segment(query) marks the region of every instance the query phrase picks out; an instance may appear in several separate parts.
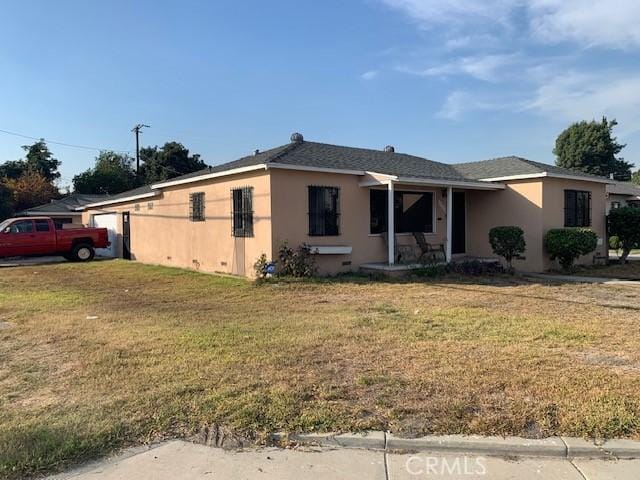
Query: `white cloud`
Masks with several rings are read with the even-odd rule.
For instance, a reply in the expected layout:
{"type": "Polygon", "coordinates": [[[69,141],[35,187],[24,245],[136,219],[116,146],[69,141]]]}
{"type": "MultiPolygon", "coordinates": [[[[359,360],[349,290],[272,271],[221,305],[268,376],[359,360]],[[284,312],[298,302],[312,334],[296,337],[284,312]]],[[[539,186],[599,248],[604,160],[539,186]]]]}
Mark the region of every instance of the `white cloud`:
{"type": "Polygon", "coordinates": [[[379,74],[379,71],[375,70],[371,70],[361,74],[360,78],[363,80],[368,81],[375,79],[379,74]]]}
{"type": "Polygon", "coordinates": [[[530,26],[532,35],[539,40],[552,43],[564,41],[571,41],[589,46],[601,46],[624,49],[628,49],[640,47],[640,30],[637,25],[640,18],[640,2],[633,0],[586,1],[581,0],[530,0],[530,26]]]}
{"type": "Polygon", "coordinates": [[[458,120],[467,113],[473,111],[482,111],[501,110],[513,106],[507,103],[501,103],[499,99],[491,100],[480,96],[471,92],[461,90],[457,90],[450,93],[441,109],[437,114],[438,117],[450,120],[458,120]]]}
{"type": "Polygon", "coordinates": [[[458,32],[463,29],[466,35],[472,35],[467,31],[473,27],[473,35],[484,35],[495,31],[497,26],[511,32],[515,31],[534,40],[545,43],[571,42],[590,47],[595,46],[628,50],[640,47],[640,29],[637,25],[640,18],[640,1],[635,0],[471,0],[381,0],[384,4],[404,12],[425,28],[440,26],[458,32]]]}
{"type": "Polygon", "coordinates": [[[415,69],[405,66],[397,68],[403,72],[426,77],[435,76],[468,75],[480,80],[493,82],[497,81],[501,78],[500,71],[506,67],[513,65],[518,59],[518,54],[508,54],[504,55],[487,55],[467,57],[461,57],[450,62],[424,69],[415,69]]]}
{"type": "Polygon", "coordinates": [[[426,27],[436,24],[454,24],[475,23],[487,21],[502,23],[507,21],[513,8],[520,0],[381,0],[389,6],[403,11],[426,27]]]}
{"type": "Polygon", "coordinates": [[[637,94],[640,89],[640,72],[620,74],[617,70],[596,73],[566,72],[548,79],[539,85],[532,98],[524,104],[524,108],[552,118],[558,118],[569,121],[576,121],[586,119],[599,119],[604,115],[610,118],[617,118],[620,123],[619,130],[622,135],[640,131],[640,98],[637,94]]]}

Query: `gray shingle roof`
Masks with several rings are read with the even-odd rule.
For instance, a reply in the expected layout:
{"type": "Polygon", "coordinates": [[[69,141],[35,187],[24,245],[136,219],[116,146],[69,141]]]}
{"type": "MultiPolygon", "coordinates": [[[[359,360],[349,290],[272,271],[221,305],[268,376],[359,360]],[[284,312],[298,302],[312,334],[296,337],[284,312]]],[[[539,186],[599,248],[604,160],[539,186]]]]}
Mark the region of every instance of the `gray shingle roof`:
{"type": "Polygon", "coordinates": [[[62,214],[71,212],[79,207],[106,199],[108,195],[100,195],[78,194],[72,194],[57,200],[53,200],[49,203],[33,207],[24,211],[26,213],[32,214],[47,213],[60,213],[62,214]]]}
{"type": "MultiPolygon", "coordinates": [[[[342,170],[367,171],[404,177],[425,178],[441,180],[472,181],[488,178],[496,178],[515,175],[547,173],[576,176],[601,181],[607,179],[514,156],[475,162],[450,165],[407,154],[360,148],[342,146],[306,141],[287,144],[244,157],[234,161],[213,166],[195,172],[171,179],[170,181],[193,179],[209,174],[240,168],[275,163],[287,165],[342,170]]],[[[152,192],[151,184],[107,198],[111,201],[152,192]]]]}
{"type": "Polygon", "coordinates": [[[516,175],[522,175],[546,173],[551,174],[576,176],[599,181],[606,180],[606,178],[556,166],[542,163],[515,156],[510,156],[475,162],[456,164],[452,166],[462,175],[469,179],[476,179],[498,178],[516,175]]]}
{"type": "Polygon", "coordinates": [[[320,168],[365,171],[401,176],[455,180],[466,179],[451,165],[446,164],[407,154],[333,145],[328,144],[305,141],[304,142],[287,144],[230,162],[207,168],[203,170],[171,179],[171,181],[193,178],[203,175],[238,168],[271,163],[320,168]]]}

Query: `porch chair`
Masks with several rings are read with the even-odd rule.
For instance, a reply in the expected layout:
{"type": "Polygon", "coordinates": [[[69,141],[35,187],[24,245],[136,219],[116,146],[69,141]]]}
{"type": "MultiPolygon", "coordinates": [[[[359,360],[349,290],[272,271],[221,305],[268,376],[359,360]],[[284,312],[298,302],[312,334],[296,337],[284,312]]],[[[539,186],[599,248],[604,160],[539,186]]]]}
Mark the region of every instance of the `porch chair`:
{"type": "Polygon", "coordinates": [[[423,232],[414,232],[412,233],[421,252],[418,259],[418,263],[436,263],[438,260],[438,255],[442,257],[441,261],[446,261],[446,253],[444,244],[430,244],[427,242],[423,232]]]}

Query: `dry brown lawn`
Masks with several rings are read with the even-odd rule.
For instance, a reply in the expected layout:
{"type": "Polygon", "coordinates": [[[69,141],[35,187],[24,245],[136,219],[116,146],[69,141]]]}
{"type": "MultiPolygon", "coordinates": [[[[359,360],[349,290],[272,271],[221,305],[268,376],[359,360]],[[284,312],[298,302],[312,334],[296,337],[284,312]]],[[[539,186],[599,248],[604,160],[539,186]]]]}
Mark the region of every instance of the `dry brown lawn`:
{"type": "Polygon", "coordinates": [[[612,264],[605,266],[601,266],[585,268],[582,268],[576,271],[576,275],[581,275],[608,278],[614,278],[632,280],[640,280],[640,260],[636,260],[634,259],[625,264],[612,264]]]}
{"type": "Polygon", "coordinates": [[[381,428],[408,435],[431,433],[509,434],[535,437],[557,435],[640,438],[640,308],[638,288],[591,285],[541,285],[513,277],[457,278],[404,282],[374,282],[358,277],[319,281],[254,284],[243,280],[118,261],[3,269],[0,278],[0,476],[14,477],[55,470],[128,444],[195,433],[205,424],[218,424],[257,438],[271,431],[341,431],[381,428]]]}

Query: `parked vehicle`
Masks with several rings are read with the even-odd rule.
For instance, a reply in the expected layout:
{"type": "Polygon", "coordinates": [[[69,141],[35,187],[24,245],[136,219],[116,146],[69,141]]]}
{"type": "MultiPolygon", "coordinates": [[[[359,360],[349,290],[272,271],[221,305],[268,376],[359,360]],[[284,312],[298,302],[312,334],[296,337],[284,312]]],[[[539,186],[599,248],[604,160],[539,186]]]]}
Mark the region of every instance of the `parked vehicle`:
{"type": "Polygon", "coordinates": [[[53,220],[47,217],[25,217],[6,220],[0,224],[0,257],[27,256],[38,256],[61,255],[71,261],[90,261],[95,257],[95,248],[107,248],[110,244],[107,229],[103,228],[87,228],[57,229],[53,220]]]}

